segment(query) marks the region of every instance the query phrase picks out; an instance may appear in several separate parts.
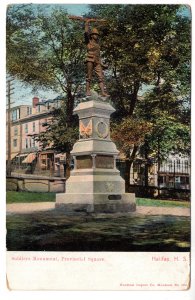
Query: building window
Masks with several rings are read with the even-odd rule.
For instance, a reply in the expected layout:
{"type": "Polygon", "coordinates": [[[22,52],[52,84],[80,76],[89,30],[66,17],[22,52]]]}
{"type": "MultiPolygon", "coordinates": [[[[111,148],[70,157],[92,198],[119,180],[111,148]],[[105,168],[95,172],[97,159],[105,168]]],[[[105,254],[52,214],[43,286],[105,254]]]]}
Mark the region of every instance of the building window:
{"type": "Polygon", "coordinates": [[[28,147],[28,139],[25,140],[25,146],[27,150],[28,147]]]}
{"type": "Polygon", "coordinates": [[[181,177],[181,184],[186,185],[184,184],[189,184],[189,177],[188,176],[185,176],[181,177]]]}
{"type": "Polygon", "coordinates": [[[163,184],[164,182],[164,176],[159,176],[159,184],[163,184]]]}
{"type": "Polygon", "coordinates": [[[12,112],[12,121],[15,121],[17,118],[17,111],[15,110],[13,111],[12,112]]]}
{"type": "Polygon", "coordinates": [[[17,136],[18,134],[18,127],[16,125],[14,128],[14,135],[17,136]]]}
{"type": "Polygon", "coordinates": [[[51,170],[53,167],[54,158],[54,154],[52,153],[50,154],[41,154],[41,169],[44,170],[51,170]]]}
{"type": "Polygon", "coordinates": [[[177,171],[181,170],[180,169],[180,160],[177,160],[176,163],[177,171]]]}
{"type": "Polygon", "coordinates": [[[14,139],[13,142],[13,147],[17,147],[17,139],[14,139]]]}
{"type": "Polygon", "coordinates": [[[173,176],[169,176],[168,187],[171,187],[169,188],[174,187],[174,177],[173,176]]]}
{"type": "Polygon", "coordinates": [[[34,149],[35,145],[35,142],[34,137],[31,142],[32,142],[32,146],[34,149]]]}
{"type": "Polygon", "coordinates": [[[31,139],[29,139],[29,148],[31,148],[31,143],[32,145],[31,140],[31,139]]]}
{"type": "Polygon", "coordinates": [[[184,169],[186,173],[188,173],[188,169],[189,165],[188,160],[185,160],[184,163],[184,169]]]}
{"type": "Polygon", "coordinates": [[[42,170],[46,170],[47,168],[47,155],[46,154],[42,154],[41,157],[41,168],[42,170]]]}
{"type": "Polygon", "coordinates": [[[172,160],[169,160],[168,163],[169,168],[169,172],[172,172],[173,171],[173,167],[172,160]]]}
{"type": "Polygon", "coordinates": [[[35,132],[35,122],[33,122],[33,132],[35,132]]]}
{"type": "Polygon", "coordinates": [[[20,118],[20,109],[18,108],[19,109],[14,109],[12,112],[12,121],[14,121],[20,118]]]}
{"type": "Polygon", "coordinates": [[[175,179],[175,183],[180,183],[180,176],[176,176],[175,179]]]}
{"type": "Polygon", "coordinates": [[[28,133],[28,124],[25,124],[25,133],[28,133]]]}

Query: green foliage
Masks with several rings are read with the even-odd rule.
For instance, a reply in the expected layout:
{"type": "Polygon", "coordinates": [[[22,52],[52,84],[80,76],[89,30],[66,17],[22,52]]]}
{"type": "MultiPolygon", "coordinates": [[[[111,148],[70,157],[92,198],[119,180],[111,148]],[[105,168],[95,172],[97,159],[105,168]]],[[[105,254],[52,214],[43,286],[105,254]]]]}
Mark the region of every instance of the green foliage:
{"type": "Polygon", "coordinates": [[[57,151],[66,152],[70,152],[79,135],[78,126],[77,124],[78,122],[76,117],[72,117],[72,121],[70,125],[67,121],[67,119],[65,105],[62,105],[62,107],[53,111],[51,119],[49,120],[47,124],[45,124],[46,130],[38,135],[37,140],[41,142],[43,150],[45,148],[51,148],[56,150],[57,151]]]}
{"type": "Polygon", "coordinates": [[[130,153],[134,146],[140,146],[144,143],[145,139],[145,135],[149,133],[150,132],[152,128],[152,124],[149,123],[144,120],[140,120],[129,118],[124,118],[121,122],[117,123],[112,122],[111,127],[111,136],[113,140],[114,140],[121,151],[128,157],[130,156],[130,153]]]}
{"type": "MultiPolygon", "coordinates": [[[[190,111],[190,107],[179,94],[177,90],[169,84],[165,83],[160,85],[145,95],[144,99],[140,99],[140,101],[136,108],[136,112],[145,120],[152,123],[152,130],[146,137],[148,155],[161,160],[166,159],[170,153],[174,154],[179,153],[186,155],[190,155],[190,116],[188,112],[190,111]],[[147,107],[147,109],[143,108],[147,107]]],[[[143,153],[146,150],[142,148],[143,153]]]]}
{"type": "Polygon", "coordinates": [[[149,144],[150,150],[149,154],[153,157],[157,157],[161,160],[166,159],[170,153],[175,154],[179,153],[190,156],[190,131],[189,126],[178,122],[169,118],[159,118],[157,123],[154,125],[152,133],[146,138],[149,144]]]}
{"type": "Polygon", "coordinates": [[[75,93],[78,89],[78,85],[83,79],[84,70],[83,59],[84,55],[83,34],[82,28],[76,23],[70,21],[67,17],[67,13],[59,10],[55,10],[49,15],[41,11],[36,11],[33,5],[29,5],[20,7],[13,5],[8,7],[7,18],[7,71],[25,82],[37,87],[49,88],[66,93],[68,92],[68,88],[72,88],[71,92],[75,93]]]}
{"type": "Polygon", "coordinates": [[[15,76],[24,82],[30,84],[35,88],[48,88],[56,91],[65,96],[62,109],[55,111],[45,132],[41,133],[37,139],[42,142],[42,148],[51,147],[57,150],[69,152],[75,140],[76,136],[78,137],[78,130],[75,125],[73,114],[76,98],[84,77],[84,66],[85,46],[83,42],[83,25],[77,22],[73,22],[68,19],[67,14],[64,10],[54,10],[48,14],[44,10],[36,9],[37,5],[12,5],[8,7],[7,16],[7,70],[11,75],[15,76]]]}
{"type": "Polygon", "coordinates": [[[160,79],[171,81],[179,87],[189,85],[190,73],[190,21],[177,13],[182,6],[174,5],[91,5],[93,14],[98,17],[105,18],[109,22],[101,26],[104,37],[104,41],[102,47],[107,62],[112,71],[113,80],[110,83],[109,89],[113,97],[116,101],[117,108],[127,111],[128,114],[133,114],[136,105],[138,92],[144,85],[148,85],[157,84],[160,79]]]}
{"type": "Polygon", "coordinates": [[[101,24],[99,29],[103,36],[103,40],[102,49],[105,57],[105,61],[109,64],[110,74],[113,79],[108,81],[109,92],[114,100],[114,104],[117,110],[114,116],[117,124],[114,128],[113,133],[113,137],[117,142],[119,149],[128,156],[128,152],[135,148],[139,149],[146,159],[149,155],[163,159],[171,152],[189,154],[190,150],[190,105],[189,101],[190,93],[191,26],[189,18],[183,16],[180,12],[184,7],[181,5],[91,5],[92,15],[97,17],[106,19],[107,23],[101,24]],[[143,93],[147,86],[148,93],[143,93]],[[144,97],[138,97],[141,92],[144,97]]]}

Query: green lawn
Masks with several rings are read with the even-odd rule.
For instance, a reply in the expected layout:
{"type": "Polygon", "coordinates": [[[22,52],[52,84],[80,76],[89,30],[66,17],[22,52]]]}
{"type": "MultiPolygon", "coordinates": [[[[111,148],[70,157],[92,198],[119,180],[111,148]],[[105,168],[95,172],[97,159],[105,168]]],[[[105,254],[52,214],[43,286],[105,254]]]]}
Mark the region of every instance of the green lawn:
{"type": "Polygon", "coordinates": [[[13,203],[23,203],[40,202],[54,202],[55,200],[55,193],[44,193],[26,192],[20,192],[8,191],[6,194],[6,201],[8,204],[13,203]]]}
{"type": "MultiPolygon", "coordinates": [[[[6,194],[6,200],[8,204],[11,203],[22,203],[41,202],[55,202],[55,193],[45,193],[25,192],[20,192],[8,191],[6,194]]],[[[184,201],[180,201],[162,200],[158,200],[142,198],[136,198],[136,202],[138,206],[150,206],[179,207],[190,207],[190,202],[184,201]]]]}
{"type": "Polygon", "coordinates": [[[136,202],[138,206],[155,206],[160,207],[184,207],[189,208],[190,206],[190,202],[184,201],[174,200],[176,201],[167,200],[163,200],[143,198],[136,198],[136,202]]]}

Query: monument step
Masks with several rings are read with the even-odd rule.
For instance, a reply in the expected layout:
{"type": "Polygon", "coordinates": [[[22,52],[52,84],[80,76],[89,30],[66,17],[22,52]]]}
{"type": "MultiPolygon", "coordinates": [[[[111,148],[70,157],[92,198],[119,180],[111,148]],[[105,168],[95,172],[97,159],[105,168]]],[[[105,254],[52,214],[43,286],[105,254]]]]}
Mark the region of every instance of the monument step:
{"type": "Polygon", "coordinates": [[[56,203],[55,207],[58,209],[62,209],[66,212],[77,212],[79,211],[104,213],[123,212],[131,212],[136,210],[135,198],[135,194],[126,193],[122,194],[104,193],[90,193],[86,194],[72,193],[67,193],[63,194],[56,194],[56,203]]]}

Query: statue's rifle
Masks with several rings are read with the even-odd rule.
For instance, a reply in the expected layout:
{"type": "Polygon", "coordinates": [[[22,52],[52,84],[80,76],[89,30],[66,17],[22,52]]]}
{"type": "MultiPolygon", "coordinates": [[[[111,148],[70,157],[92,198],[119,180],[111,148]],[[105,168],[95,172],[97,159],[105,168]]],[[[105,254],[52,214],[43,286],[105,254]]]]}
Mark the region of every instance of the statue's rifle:
{"type": "Polygon", "coordinates": [[[95,22],[106,22],[106,20],[102,19],[88,18],[86,18],[78,16],[68,15],[68,18],[72,20],[81,21],[88,22],[86,21],[95,22]]]}

